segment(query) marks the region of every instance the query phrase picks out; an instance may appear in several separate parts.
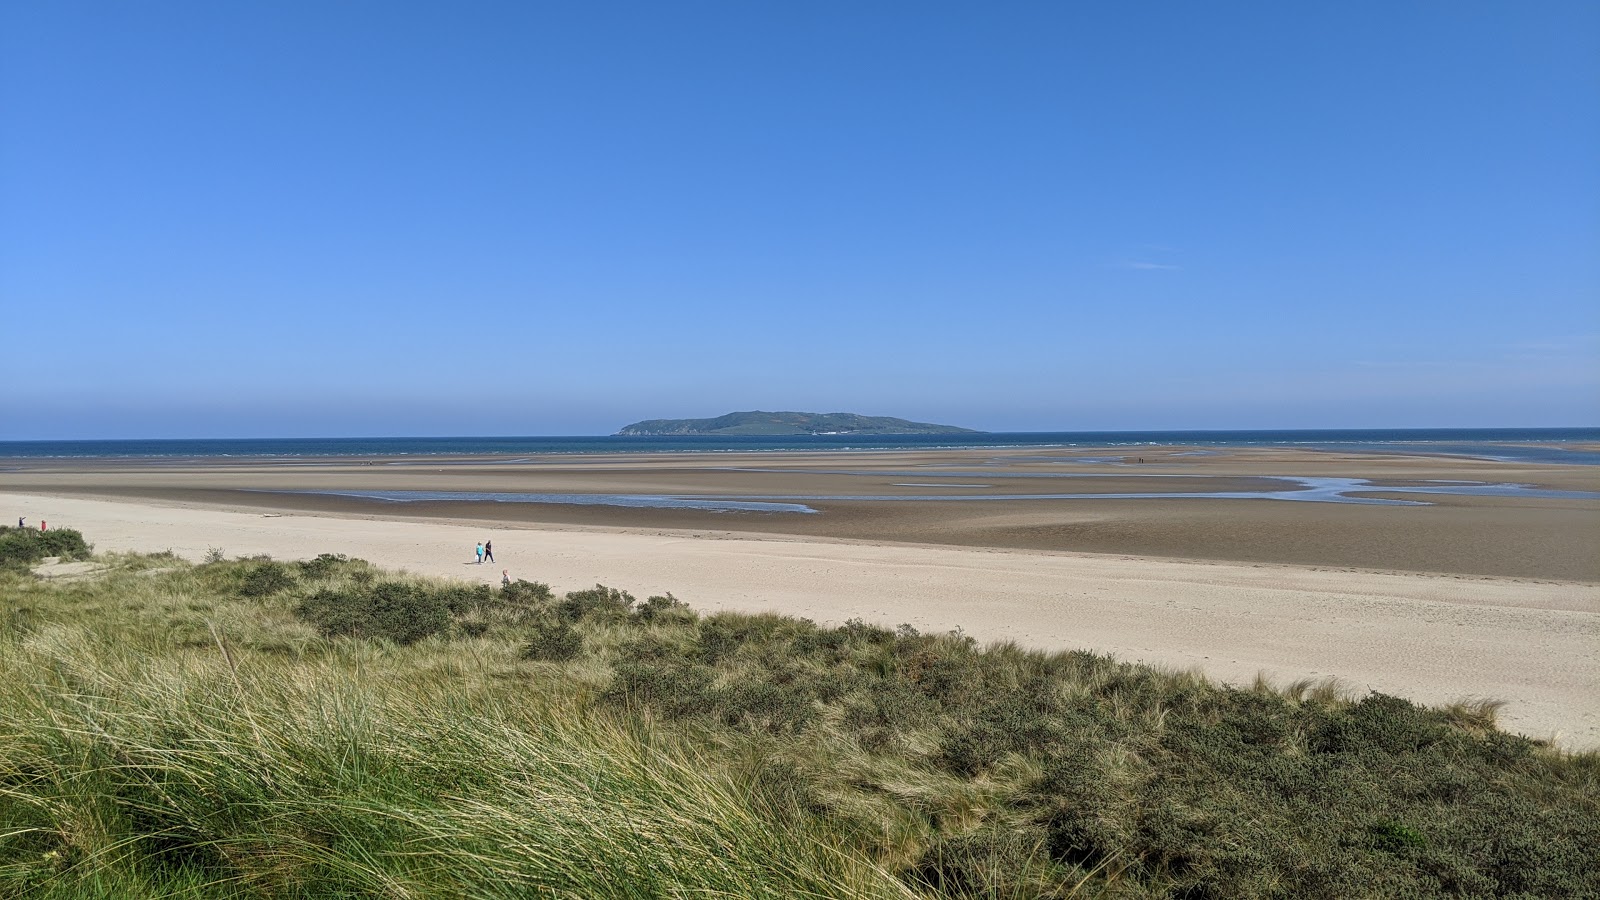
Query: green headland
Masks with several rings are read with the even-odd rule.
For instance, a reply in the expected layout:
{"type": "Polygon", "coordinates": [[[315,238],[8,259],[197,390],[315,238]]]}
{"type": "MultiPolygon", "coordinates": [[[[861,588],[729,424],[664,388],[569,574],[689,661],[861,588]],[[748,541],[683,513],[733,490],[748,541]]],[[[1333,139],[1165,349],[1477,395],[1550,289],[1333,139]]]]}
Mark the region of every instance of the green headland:
{"type": "Polygon", "coordinates": [[[879,435],[902,434],[961,434],[980,433],[974,430],[955,426],[916,422],[893,417],[863,415],[852,413],[828,413],[744,411],[707,419],[659,419],[636,422],[617,431],[618,436],[648,436],[677,435],[772,436],[842,434],[879,435]]]}

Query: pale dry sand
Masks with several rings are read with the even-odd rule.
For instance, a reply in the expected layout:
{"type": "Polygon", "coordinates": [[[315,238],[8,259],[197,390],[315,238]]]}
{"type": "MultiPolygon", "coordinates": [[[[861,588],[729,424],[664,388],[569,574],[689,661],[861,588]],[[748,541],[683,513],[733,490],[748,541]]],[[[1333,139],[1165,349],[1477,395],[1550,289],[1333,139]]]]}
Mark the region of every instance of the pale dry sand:
{"type": "Polygon", "coordinates": [[[835,623],[856,617],[888,625],[908,623],[925,630],[961,629],[982,641],[1008,640],[1044,649],[1083,648],[1176,669],[1196,668],[1220,680],[1246,684],[1259,673],[1281,682],[1307,677],[1338,677],[1355,691],[1380,690],[1430,704],[1484,696],[1508,701],[1500,721],[1511,729],[1575,748],[1600,748],[1600,586],[1592,582],[1349,570],[1270,563],[1217,562],[990,547],[965,547],[719,531],[384,517],[333,511],[274,512],[168,499],[95,499],[58,492],[11,492],[0,493],[0,513],[80,529],[101,550],[172,551],[194,560],[216,546],[231,556],[265,553],[286,560],[337,551],[390,568],[495,584],[503,567],[516,577],[548,582],[560,592],[603,582],[640,596],[669,591],[701,610],[771,611],[835,623]],[[499,563],[472,565],[472,545],[492,537],[499,563]]]}

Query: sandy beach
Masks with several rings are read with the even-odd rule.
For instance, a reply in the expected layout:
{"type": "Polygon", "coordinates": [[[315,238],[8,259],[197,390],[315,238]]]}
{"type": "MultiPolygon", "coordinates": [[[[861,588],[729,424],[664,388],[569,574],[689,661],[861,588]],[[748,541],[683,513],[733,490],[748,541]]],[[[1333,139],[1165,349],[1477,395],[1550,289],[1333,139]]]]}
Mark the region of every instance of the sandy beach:
{"type": "Polygon", "coordinates": [[[1001,455],[985,451],[358,460],[8,460],[0,474],[0,513],[79,529],[101,550],[170,550],[193,560],[218,547],[231,556],[265,553],[285,560],[334,551],[417,573],[496,583],[502,570],[567,591],[601,582],[642,596],[669,591],[702,610],[772,611],[836,623],[856,617],[1050,649],[1082,648],[1237,682],[1335,677],[1359,694],[1373,689],[1435,704],[1479,696],[1504,700],[1503,725],[1569,747],[1600,748],[1600,503],[1588,498],[1404,494],[1398,488],[1451,481],[1525,484],[1549,491],[1595,491],[1595,468],[1445,458],[1252,449],[1205,455],[1168,447],[1130,457],[1067,451],[1001,455]],[[808,514],[449,500],[405,503],[290,491],[487,491],[656,496],[906,498],[807,500],[808,514]],[[1195,494],[1282,488],[1281,478],[1368,478],[1360,496],[1427,502],[1407,506],[1212,498],[1011,500],[1021,494],[1127,494],[1159,483],[1166,493],[1195,494]],[[475,566],[471,546],[492,537],[499,563],[475,566]],[[972,499],[918,500],[941,491],[972,499]]]}

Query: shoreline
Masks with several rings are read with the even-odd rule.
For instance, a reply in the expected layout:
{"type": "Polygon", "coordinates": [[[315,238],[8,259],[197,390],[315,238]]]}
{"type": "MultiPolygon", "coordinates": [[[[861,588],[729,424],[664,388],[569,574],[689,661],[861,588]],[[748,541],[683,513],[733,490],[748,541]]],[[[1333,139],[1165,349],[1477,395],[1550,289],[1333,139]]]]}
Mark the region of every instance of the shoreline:
{"type": "Polygon", "coordinates": [[[0,507],[80,530],[99,552],[172,550],[196,562],[213,546],[232,556],[264,553],[289,560],[329,552],[361,557],[385,568],[495,584],[503,567],[514,577],[548,582],[560,593],[603,583],[643,596],[669,591],[701,610],[767,611],[836,623],[852,618],[931,631],[961,630],[984,642],[1011,640],[1036,650],[1084,649],[1176,669],[1198,669],[1216,680],[1246,685],[1260,673],[1277,682],[1333,676],[1358,693],[1375,690],[1434,705],[1472,698],[1505,699],[1502,726],[1573,749],[1600,748],[1600,586],[1589,581],[1354,569],[1339,566],[1178,558],[740,531],[712,520],[704,528],[464,519],[448,516],[394,516],[321,510],[285,510],[178,499],[87,497],[75,491],[20,491],[0,482],[0,507]],[[471,545],[493,536],[500,563],[472,564],[471,545]]]}

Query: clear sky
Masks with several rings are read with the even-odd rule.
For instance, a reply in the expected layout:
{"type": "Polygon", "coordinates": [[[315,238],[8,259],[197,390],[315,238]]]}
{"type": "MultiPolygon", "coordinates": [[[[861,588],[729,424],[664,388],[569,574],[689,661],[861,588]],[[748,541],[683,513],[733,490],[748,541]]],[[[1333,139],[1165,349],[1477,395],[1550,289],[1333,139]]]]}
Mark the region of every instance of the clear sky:
{"type": "Polygon", "coordinates": [[[9,374],[0,388],[0,439],[608,433],[638,418],[710,416],[741,409],[851,411],[1001,430],[1600,425],[1600,4],[1589,2],[1120,3],[768,2],[17,2],[0,4],[0,342],[9,374]]]}

